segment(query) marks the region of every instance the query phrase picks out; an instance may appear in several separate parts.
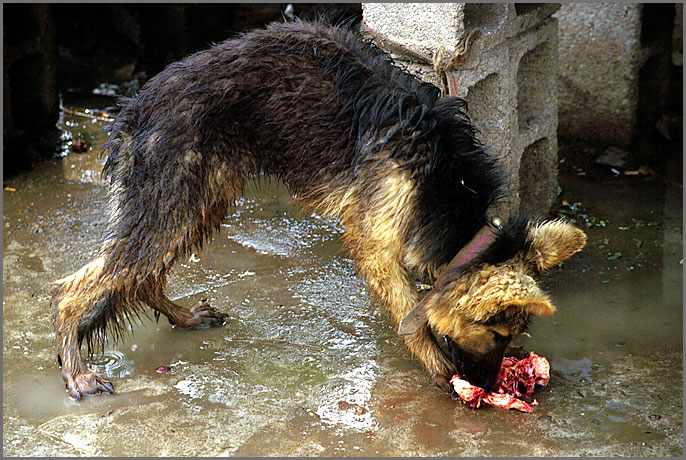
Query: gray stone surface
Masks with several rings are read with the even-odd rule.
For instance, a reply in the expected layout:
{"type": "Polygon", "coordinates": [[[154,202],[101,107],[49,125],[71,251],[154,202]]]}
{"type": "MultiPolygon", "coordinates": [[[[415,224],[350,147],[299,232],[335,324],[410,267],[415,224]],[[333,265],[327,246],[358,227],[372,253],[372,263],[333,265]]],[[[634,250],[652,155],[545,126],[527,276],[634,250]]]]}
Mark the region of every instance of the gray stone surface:
{"type": "MultiPolygon", "coordinates": [[[[481,140],[502,157],[509,179],[510,197],[507,207],[546,215],[555,199],[557,187],[557,22],[551,17],[559,5],[499,4],[402,4],[363,3],[363,19],[369,28],[411,49],[430,56],[441,45],[450,53],[464,35],[477,28],[481,31],[481,37],[476,40],[468,59],[452,72],[458,95],[468,100],[470,117],[481,132],[481,140]]],[[[412,56],[393,54],[394,59],[423,80],[437,84],[438,78],[430,66],[412,61],[412,56]]]]}
{"type": "Polygon", "coordinates": [[[606,144],[628,145],[636,135],[637,129],[650,130],[664,113],[668,99],[669,63],[671,56],[671,42],[680,40],[678,34],[674,35],[673,30],[681,21],[680,14],[673,4],[595,3],[572,3],[563,5],[555,15],[559,22],[559,135],[606,144]],[[677,21],[673,21],[676,10],[677,21]]]}
{"type": "Polygon", "coordinates": [[[640,58],[641,4],[608,3],[600,4],[564,4],[555,15],[559,22],[559,101],[560,135],[628,144],[636,124],[636,110],[638,98],[638,69],[640,58]]]}
{"type": "Polygon", "coordinates": [[[453,47],[464,32],[463,18],[465,5],[457,3],[363,3],[363,14],[365,22],[369,27],[385,36],[413,49],[430,55],[438,46],[453,47]]]}

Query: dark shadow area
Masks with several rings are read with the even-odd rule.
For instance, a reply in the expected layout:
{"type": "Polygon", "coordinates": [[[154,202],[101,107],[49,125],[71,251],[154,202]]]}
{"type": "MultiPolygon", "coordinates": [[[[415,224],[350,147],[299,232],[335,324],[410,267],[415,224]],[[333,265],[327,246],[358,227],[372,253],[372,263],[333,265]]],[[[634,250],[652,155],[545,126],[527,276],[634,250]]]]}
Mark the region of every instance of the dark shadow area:
{"type": "Polygon", "coordinates": [[[3,47],[3,176],[30,169],[31,162],[47,158],[53,155],[59,144],[59,131],[55,126],[58,115],[58,95],[55,82],[56,62],[56,43],[50,5],[32,4],[3,5],[4,20],[3,47]]]}
{"type": "Polygon", "coordinates": [[[55,128],[59,114],[60,97],[64,106],[75,98],[82,99],[92,96],[93,90],[104,84],[109,84],[99,94],[111,97],[110,107],[116,105],[116,96],[133,96],[146,80],[172,62],[243,32],[276,21],[291,20],[296,17],[306,20],[322,19],[334,23],[349,21],[354,28],[361,20],[361,5],[357,3],[337,4],[238,3],[229,4],[13,4],[4,6],[4,71],[3,87],[4,133],[3,178],[29,170],[34,162],[53,157],[60,149],[59,130],[55,128]]]}
{"type": "Polygon", "coordinates": [[[641,46],[652,54],[640,68],[638,77],[639,95],[637,114],[638,129],[644,133],[648,134],[656,132],[655,125],[661,118],[667,116],[668,104],[672,101],[682,101],[681,87],[670,84],[677,78],[681,78],[681,67],[672,66],[672,33],[674,25],[675,8],[673,4],[644,4],[641,20],[641,46]]]}

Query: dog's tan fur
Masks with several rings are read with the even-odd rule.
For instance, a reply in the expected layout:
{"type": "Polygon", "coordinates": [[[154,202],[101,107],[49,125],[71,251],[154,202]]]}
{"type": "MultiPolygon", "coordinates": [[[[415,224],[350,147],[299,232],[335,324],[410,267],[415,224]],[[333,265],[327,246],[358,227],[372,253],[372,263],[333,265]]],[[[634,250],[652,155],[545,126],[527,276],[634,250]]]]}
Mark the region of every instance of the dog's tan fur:
{"type": "Polygon", "coordinates": [[[443,295],[435,295],[436,299],[427,306],[428,322],[434,330],[442,335],[458,338],[459,343],[475,351],[483,351],[492,340],[492,330],[503,336],[515,337],[525,329],[523,318],[530,316],[550,316],[556,311],[549,298],[537,285],[533,277],[536,273],[532,266],[532,260],[540,273],[560,263],[582,249],[586,241],[586,234],[571,225],[560,221],[553,221],[534,226],[530,232],[531,252],[499,265],[484,264],[480,268],[453,281],[443,295]],[[502,320],[490,325],[483,325],[499,313],[502,320]]]}
{"type": "Polygon", "coordinates": [[[586,238],[581,231],[558,221],[523,227],[524,219],[510,218],[493,244],[455,273],[445,269],[454,255],[480,230],[490,205],[503,193],[501,172],[497,157],[479,145],[462,100],[438,98],[438,90],[397,69],[384,55],[346,30],[314,24],[276,24],[221,44],[172,65],[145,85],[138,97],[127,104],[113,124],[105,171],[111,189],[106,234],[94,261],[72,275],[53,283],[51,304],[63,377],[72,398],[114,391],[108,379],[86,367],[79,349],[85,339],[90,349],[104,341],[106,330],[119,334],[130,317],[151,311],[183,329],[221,325],[225,316],[203,302],[190,309],[173,303],[164,293],[166,277],[175,263],[208,240],[225,217],[227,208],[241,195],[246,181],[264,174],[283,180],[301,204],[340,219],[345,228],[343,241],[376,301],[383,305],[394,323],[400,323],[421,301],[414,282],[434,283],[444,269],[452,274],[446,286],[428,294],[426,320],[402,341],[438,384],[445,385],[464,360],[477,375],[487,363],[489,380],[502,357],[503,344],[524,329],[530,315],[551,315],[554,308],[532,279],[582,248],[586,238]],[[433,333],[451,340],[453,358],[441,348],[433,333]]]}

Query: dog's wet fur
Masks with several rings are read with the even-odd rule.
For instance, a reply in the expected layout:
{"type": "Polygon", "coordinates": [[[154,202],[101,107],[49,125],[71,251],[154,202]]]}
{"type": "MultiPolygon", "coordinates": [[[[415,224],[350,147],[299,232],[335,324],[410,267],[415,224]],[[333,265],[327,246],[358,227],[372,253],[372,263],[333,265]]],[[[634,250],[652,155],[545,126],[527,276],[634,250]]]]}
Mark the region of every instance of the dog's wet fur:
{"type": "Polygon", "coordinates": [[[463,99],[439,97],[438,89],[413,77],[392,63],[384,53],[346,28],[315,23],[291,22],[271,25],[224,42],[172,64],[145,84],[137,98],[126,101],[112,126],[104,172],[109,184],[109,209],[105,236],[94,260],[75,273],[53,283],[51,303],[62,373],[70,397],[114,392],[110,380],[85,366],[79,348],[85,340],[91,353],[104,343],[107,332],[117,338],[132,318],[151,310],[182,329],[223,325],[225,315],[203,302],[189,309],[171,302],[163,292],[171,266],[210,239],[249,180],[269,175],[284,182],[299,203],[323,214],[338,216],[345,228],[343,240],[375,300],[384,306],[393,321],[398,324],[421,300],[415,282],[434,283],[443,269],[448,270],[444,289],[429,292],[421,322],[402,341],[438,384],[444,387],[455,372],[487,389],[494,383],[507,343],[525,329],[531,315],[546,316],[555,310],[533,279],[584,247],[584,233],[561,221],[539,222],[520,216],[511,217],[496,231],[496,239],[465,265],[445,268],[452,258],[487,222],[487,209],[508,193],[498,157],[478,143],[463,99]],[[435,337],[445,337],[445,348],[435,337]]]}

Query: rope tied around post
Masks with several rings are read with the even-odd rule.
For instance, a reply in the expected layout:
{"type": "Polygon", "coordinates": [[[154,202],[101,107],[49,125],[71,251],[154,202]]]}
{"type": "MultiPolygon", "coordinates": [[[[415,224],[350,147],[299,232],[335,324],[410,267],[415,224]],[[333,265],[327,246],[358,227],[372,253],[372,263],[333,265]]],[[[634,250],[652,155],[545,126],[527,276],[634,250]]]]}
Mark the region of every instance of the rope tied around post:
{"type": "Polygon", "coordinates": [[[480,37],[481,33],[480,29],[475,29],[464,35],[457,44],[452,53],[446,58],[446,50],[444,46],[439,46],[430,57],[420,52],[413,50],[402,44],[396,41],[386,37],[368,27],[364,21],[362,21],[360,27],[362,33],[369,36],[375,41],[383,46],[388,52],[392,52],[407,57],[412,60],[431,66],[438,77],[442,97],[457,96],[458,94],[456,83],[451,72],[460,64],[464,63],[469,57],[473,43],[480,37]],[[448,76],[449,76],[453,85],[448,85],[448,76]]]}

